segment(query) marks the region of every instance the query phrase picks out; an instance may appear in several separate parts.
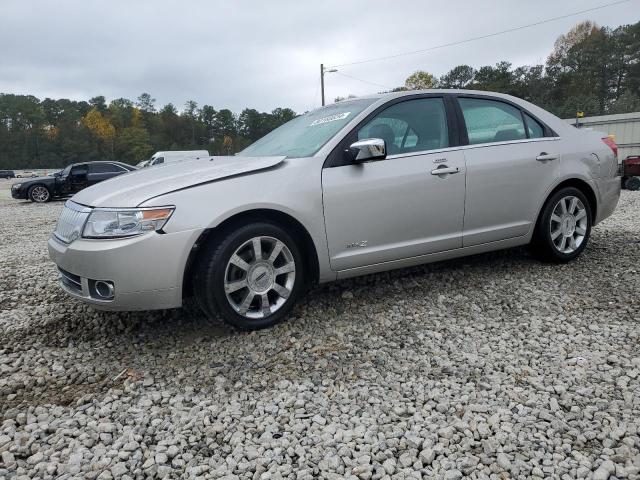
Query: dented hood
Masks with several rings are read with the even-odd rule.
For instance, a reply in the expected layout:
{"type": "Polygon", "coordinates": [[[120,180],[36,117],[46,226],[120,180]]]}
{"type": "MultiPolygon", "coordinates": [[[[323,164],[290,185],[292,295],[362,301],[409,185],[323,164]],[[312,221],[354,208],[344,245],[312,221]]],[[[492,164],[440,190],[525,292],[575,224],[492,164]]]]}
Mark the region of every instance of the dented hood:
{"type": "Polygon", "coordinates": [[[83,190],[73,196],[72,200],[77,203],[88,206],[97,207],[135,207],[149,199],[168,193],[202,184],[211,182],[238,175],[248,174],[276,166],[284,160],[285,156],[253,157],[211,157],[143,168],[105,181],[83,190]]]}

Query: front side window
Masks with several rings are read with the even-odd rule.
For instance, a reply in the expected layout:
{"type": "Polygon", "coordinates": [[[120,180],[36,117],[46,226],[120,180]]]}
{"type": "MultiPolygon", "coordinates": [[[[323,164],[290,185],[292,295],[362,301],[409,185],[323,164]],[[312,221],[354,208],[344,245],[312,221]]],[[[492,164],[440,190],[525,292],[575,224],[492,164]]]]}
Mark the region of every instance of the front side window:
{"type": "Polygon", "coordinates": [[[358,130],[358,139],[377,138],[385,140],[388,155],[399,154],[445,148],[449,146],[449,140],[445,106],[442,98],[424,98],[405,101],[392,105],[378,114],[370,121],[358,130]]]}
{"type": "Polygon", "coordinates": [[[78,165],[80,166],[75,166],[71,169],[71,173],[70,171],[72,177],[79,177],[86,176],[88,173],[88,166],[86,165],[78,165]]]}
{"type": "Polygon", "coordinates": [[[283,155],[289,157],[311,157],[349,122],[366,108],[379,99],[370,98],[339,102],[307,113],[299,116],[277,128],[239,153],[242,156],[276,156],[283,155]]]}
{"type": "Polygon", "coordinates": [[[506,103],[492,100],[473,98],[459,98],[459,102],[465,121],[469,140],[469,144],[476,144],[526,139],[527,135],[520,110],[506,103]]]}

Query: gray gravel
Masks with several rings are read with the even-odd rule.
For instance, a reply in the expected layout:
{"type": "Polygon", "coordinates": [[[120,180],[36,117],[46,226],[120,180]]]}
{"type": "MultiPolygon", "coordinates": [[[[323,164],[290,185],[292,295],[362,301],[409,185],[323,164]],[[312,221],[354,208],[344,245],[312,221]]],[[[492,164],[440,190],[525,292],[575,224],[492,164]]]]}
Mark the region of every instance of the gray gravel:
{"type": "Polygon", "coordinates": [[[289,322],[258,333],[239,333],[206,321],[196,309],[142,313],[101,313],[68,298],[58,290],[55,270],[46,255],[46,242],[63,202],[38,205],[10,200],[7,181],[0,183],[0,478],[174,478],[331,479],[590,478],[595,479],[640,478],[640,192],[624,192],[617,213],[594,230],[589,247],[579,260],[565,266],[542,265],[523,248],[351,280],[316,288],[297,306],[289,322]]]}

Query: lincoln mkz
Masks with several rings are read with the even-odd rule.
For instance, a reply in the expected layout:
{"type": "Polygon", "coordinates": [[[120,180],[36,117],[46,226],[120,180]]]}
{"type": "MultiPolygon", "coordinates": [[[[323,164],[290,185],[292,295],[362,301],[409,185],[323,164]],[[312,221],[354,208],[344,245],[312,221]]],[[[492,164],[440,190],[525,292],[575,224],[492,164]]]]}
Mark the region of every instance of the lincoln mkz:
{"type": "Polygon", "coordinates": [[[576,258],[585,249],[592,227],[613,213],[620,194],[620,171],[615,143],[601,133],[577,129],[531,103],[503,94],[458,90],[434,90],[380,95],[340,102],[306,113],[284,124],[233,157],[214,157],[135,171],[82,190],[67,202],[48,245],[51,259],[58,265],[62,288],[71,295],[104,310],[138,310],[180,307],[187,296],[194,295],[204,313],[242,329],[259,329],[283,320],[308,283],[328,281],[529,244],[542,259],[562,263],[576,258]]]}

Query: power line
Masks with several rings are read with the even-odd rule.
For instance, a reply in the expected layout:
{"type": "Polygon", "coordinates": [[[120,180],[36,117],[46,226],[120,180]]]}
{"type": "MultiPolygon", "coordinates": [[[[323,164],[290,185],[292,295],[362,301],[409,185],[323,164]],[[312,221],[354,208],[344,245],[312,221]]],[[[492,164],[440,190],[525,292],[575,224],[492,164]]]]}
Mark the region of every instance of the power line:
{"type": "Polygon", "coordinates": [[[358,78],[351,75],[346,74],[339,71],[335,71],[337,72],[332,72],[339,75],[359,81],[368,84],[375,86],[380,87],[387,89],[391,89],[393,87],[391,87],[374,82],[371,81],[358,78]]]}
{"type": "Polygon", "coordinates": [[[455,46],[508,33],[571,17],[616,5],[633,1],[631,0],[619,0],[614,2],[583,10],[560,16],[550,18],[533,23],[512,28],[488,34],[448,43],[430,47],[423,49],[386,56],[333,65],[326,68],[334,68],[355,65],[380,61],[427,52],[447,47],[455,46]]]}

